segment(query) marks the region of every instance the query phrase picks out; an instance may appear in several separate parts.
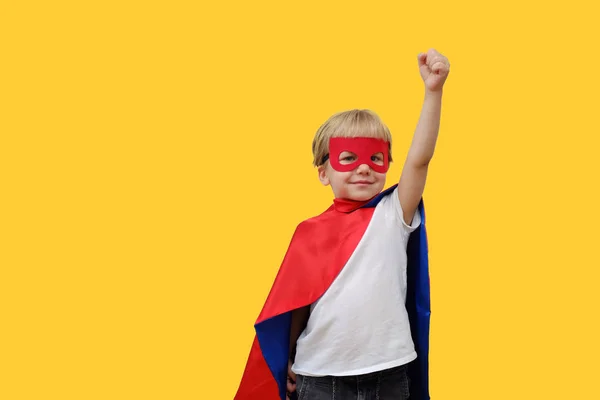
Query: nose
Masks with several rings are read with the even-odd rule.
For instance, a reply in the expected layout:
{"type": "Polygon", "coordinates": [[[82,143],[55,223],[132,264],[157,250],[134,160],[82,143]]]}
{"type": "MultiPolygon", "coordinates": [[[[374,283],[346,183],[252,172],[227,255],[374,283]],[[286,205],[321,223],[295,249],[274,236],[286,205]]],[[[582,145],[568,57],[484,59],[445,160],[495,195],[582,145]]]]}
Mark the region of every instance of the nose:
{"type": "Polygon", "coordinates": [[[357,167],[357,173],[360,174],[369,174],[371,169],[367,164],[362,164],[357,167]]]}

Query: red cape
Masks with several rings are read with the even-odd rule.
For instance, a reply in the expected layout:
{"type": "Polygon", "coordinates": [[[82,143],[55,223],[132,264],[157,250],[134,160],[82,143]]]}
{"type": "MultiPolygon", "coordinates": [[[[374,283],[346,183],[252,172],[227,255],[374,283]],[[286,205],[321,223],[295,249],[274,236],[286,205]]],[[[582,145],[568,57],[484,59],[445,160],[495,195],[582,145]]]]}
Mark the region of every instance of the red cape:
{"type": "Polygon", "coordinates": [[[256,334],[235,400],[284,400],[286,391],[291,311],[312,304],[323,295],[343,268],[357,246],[370,222],[376,205],[381,198],[393,191],[395,185],[368,202],[355,202],[336,199],[333,205],[320,215],[300,223],[296,229],[273,285],[255,325],[256,334]]]}

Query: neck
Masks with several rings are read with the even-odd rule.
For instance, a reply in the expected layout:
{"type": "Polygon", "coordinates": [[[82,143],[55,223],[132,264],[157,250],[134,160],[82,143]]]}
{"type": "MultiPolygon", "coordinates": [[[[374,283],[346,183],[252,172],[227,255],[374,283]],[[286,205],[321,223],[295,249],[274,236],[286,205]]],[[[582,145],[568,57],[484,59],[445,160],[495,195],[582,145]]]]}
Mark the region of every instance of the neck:
{"type": "Polygon", "coordinates": [[[334,202],[334,207],[337,211],[344,212],[351,212],[359,208],[370,201],[371,199],[366,200],[362,201],[351,200],[351,199],[336,198],[332,201],[334,202]]]}

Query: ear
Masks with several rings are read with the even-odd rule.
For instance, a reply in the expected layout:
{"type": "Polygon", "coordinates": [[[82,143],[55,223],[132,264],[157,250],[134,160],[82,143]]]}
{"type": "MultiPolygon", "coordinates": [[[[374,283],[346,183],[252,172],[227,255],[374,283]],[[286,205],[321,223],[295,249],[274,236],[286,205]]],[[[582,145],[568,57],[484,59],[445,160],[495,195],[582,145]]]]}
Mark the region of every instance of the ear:
{"type": "Polygon", "coordinates": [[[324,186],[325,186],[329,185],[330,181],[327,175],[326,170],[326,164],[318,167],[318,175],[319,179],[324,186]]]}

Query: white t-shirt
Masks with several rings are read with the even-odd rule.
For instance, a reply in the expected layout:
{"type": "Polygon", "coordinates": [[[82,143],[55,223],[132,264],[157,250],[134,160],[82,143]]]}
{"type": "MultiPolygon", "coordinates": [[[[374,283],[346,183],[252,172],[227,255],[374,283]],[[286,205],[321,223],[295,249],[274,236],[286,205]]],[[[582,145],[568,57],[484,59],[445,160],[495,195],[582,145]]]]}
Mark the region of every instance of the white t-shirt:
{"type": "Polygon", "coordinates": [[[416,211],[410,226],[405,223],[396,188],[379,202],[375,209],[371,220],[361,240],[345,266],[324,295],[313,304],[307,326],[298,339],[295,361],[292,369],[294,373],[309,376],[344,376],[365,374],[405,364],[417,358],[411,335],[407,311],[405,307],[407,284],[406,270],[407,262],[406,248],[409,236],[421,223],[420,213],[416,211]]]}

